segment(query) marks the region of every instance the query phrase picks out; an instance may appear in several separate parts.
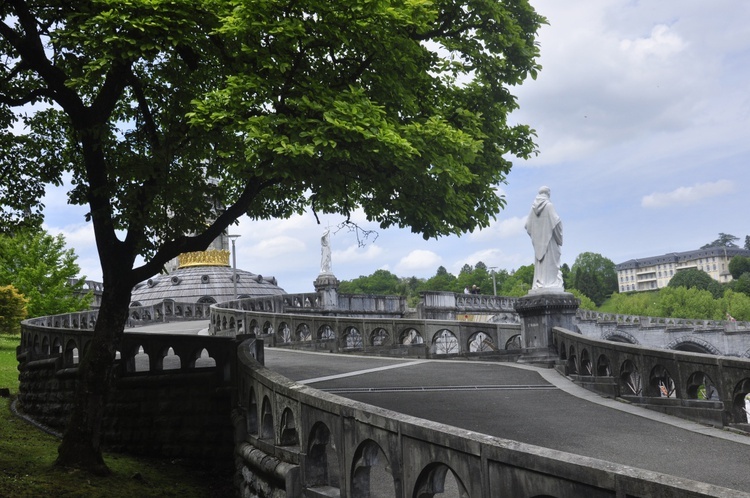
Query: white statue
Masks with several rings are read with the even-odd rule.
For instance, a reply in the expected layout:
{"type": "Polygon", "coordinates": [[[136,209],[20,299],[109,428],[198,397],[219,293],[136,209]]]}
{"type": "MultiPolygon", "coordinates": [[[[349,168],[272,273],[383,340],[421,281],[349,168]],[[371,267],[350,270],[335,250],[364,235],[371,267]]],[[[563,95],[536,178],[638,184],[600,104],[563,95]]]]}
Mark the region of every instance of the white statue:
{"type": "Polygon", "coordinates": [[[562,222],[550,200],[550,189],[546,187],[541,187],[532,205],[525,227],[531,238],[535,254],[534,277],[531,292],[548,291],[563,291],[563,282],[560,268],[561,248],[563,241],[562,222]]]}
{"type": "Polygon", "coordinates": [[[330,233],[330,229],[326,229],[321,238],[321,274],[328,274],[332,272],[331,263],[330,233]]]}

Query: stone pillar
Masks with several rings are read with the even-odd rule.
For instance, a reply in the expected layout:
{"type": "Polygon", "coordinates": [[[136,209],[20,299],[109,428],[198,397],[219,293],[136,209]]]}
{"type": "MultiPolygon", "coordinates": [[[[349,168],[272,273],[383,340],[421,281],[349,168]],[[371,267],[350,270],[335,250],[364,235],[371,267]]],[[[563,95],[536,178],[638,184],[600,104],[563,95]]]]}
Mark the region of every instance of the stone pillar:
{"type": "Polygon", "coordinates": [[[553,327],[560,327],[575,331],[575,317],[579,302],[573,294],[562,291],[533,291],[525,296],[518,299],[515,304],[515,309],[521,319],[521,327],[522,345],[524,352],[522,360],[535,362],[540,361],[548,363],[553,362],[557,355],[553,349],[552,332],[553,327]]]}
{"type": "Polygon", "coordinates": [[[337,290],[340,282],[338,280],[332,273],[321,273],[314,282],[314,286],[319,298],[320,305],[325,310],[333,310],[338,309],[338,297],[337,290]]]}

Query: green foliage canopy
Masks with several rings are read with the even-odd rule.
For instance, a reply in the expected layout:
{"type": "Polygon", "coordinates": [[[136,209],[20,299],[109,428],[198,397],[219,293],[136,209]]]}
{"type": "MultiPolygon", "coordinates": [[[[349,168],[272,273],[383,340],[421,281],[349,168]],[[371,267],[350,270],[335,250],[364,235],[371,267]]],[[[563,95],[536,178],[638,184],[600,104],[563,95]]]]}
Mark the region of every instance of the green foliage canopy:
{"type": "Polygon", "coordinates": [[[597,253],[585,252],[578,255],[571,269],[571,277],[573,288],[580,290],[583,294],[587,296],[599,307],[612,293],[616,292],[618,287],[616,267],[615,263],[609,259],[597,253]]]}
{"type": "Polygon", "coordinates": [[[72,249],[66,249],[63,235],[53,236],[42,230],[28,229],[16,232],[12,235],[0,235],[0,285],[12,285],[28,299],[28,314],[33,317],[78,311],[88,308],[92,297],[82,292],[84,280],[78,277],[80,269],[76,262],[77,257],[72,249]]]}
{"type": "Polygon", "coordinates": [[[729,261],[728,269],[734,279],[739,279],[743,273],[750,273],[750,257],[739,256],[735,256],[729,261]]]}
{"type": "Polygon", "coordinates": [[[719,233],[717,239],[701,247],[703,249],[714,247],[727,247],[734,248],[738,247],[734,242],[740,239],[734,235],[723,233],[719,233]]]}
{"type": "Polygon", "coordinates": [[[0,287],[0,334],[20,334],[20,322],[28,316],[27,307],[28,300],[12,285],[4,285],[0,287]]]}
{"type": "Polygon", "coordinates": [[[94,399],[77,403],[61,447],[59,463],[104,471],[97,429],[117,338],[122,333],[132,286],[159,272],[166,262],[183,252],[203,250],[243,213],[254,219],[286,217],[306,209],[349,216],[357,208],[381,227],[408,227],[427,238],[462,233],[487,226],[505,202],[494,190],[511,168],[508,156],[527,157],[535,152],[534,131],[524,124],[510,124],[507,117],[518,105],[509,88],[538,73],[536,34],[544,20],[527,1],[463,0],[355,3],[325,0],[303,0],[291,3],[226,0],[113,0],[53,1],[17,0],[0,3],[0,126],[0,225],[5,229],[42,216],[45,186],[71,178],[70,203],[88,206],[101,264],[104,290],[94,337],[79,366],[94,399]],[[136,267],[136,256],[145,255],[145,264],[136,267]],[[20,119],[24,134],[13,128],[20,119]]]}
{"type": "Polygon", "coordinates": [[[668,286],[672,288],[682,287],[690,289],[693,288],[710,291],[713,296],[717,298],[721,297],[723,293],[723,289],[720,283],[715,280],[706,272],[695,268],[688,269],[677,271],[674,276],[670,279],[668,286]]]}

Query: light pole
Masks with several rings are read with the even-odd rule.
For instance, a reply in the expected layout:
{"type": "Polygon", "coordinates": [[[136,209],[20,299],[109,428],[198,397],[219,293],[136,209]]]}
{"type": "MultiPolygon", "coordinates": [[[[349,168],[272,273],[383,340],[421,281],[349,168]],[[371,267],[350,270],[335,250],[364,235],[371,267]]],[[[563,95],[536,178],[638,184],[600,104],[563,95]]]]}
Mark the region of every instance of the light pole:
{"type": "Polygon", "coordinates": [[[496,284],[495,269],[498,267],[490,267],[491,272],[492,276],[493,284],[493,295],[496,296],[497,296],[496,284]]]}
{"type": "Polygon", "coordinates": [[[233,299],[237,299],[237,285],[236,264],[236,257],[235,244],[235,240],[241,236],[239,235],[227,235],[230,239],[232,244],[233,274],[234,295],[233,299]]]}

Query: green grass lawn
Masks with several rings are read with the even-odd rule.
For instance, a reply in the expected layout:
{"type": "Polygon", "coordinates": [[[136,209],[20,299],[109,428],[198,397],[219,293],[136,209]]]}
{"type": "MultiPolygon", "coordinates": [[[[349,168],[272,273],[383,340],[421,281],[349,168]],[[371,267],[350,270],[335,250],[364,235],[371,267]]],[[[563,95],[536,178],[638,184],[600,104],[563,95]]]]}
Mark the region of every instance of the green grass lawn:
{"type": "Polygon", "coordinates": [[[112,473],[109,477],[96,477],[83,472],[60,469],[53,466],[57,455],[58,439],[39,430],[11,413],[10,406],[13,397],[18,391],[18,374],[15,350],[20,340],[19,336],[0,335],[0,388],[7,387],[11,389],[11,398],[0,398],[0,497],[173,497],[197,498],[233,496],[230,474],[219,476],[202,469],[189,468],[160,459],[135,458],[131,456],[105,452],[104,458],[112,473]]]}

